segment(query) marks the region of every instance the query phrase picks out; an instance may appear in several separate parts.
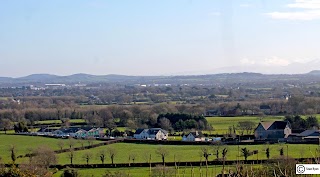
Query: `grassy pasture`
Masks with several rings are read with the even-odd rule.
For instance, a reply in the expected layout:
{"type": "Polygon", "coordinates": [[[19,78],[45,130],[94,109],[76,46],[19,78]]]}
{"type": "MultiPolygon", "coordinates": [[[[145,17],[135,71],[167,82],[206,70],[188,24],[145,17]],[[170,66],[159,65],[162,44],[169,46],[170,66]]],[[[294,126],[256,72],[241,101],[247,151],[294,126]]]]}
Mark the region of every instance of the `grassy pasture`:
{"type": "MultiPolygon", "coordinates": [[[[216,134],[223,134],[227,132],[229,127],[232,126],[230,127],[234,126],[237,127],[238,123],[242,121],[251,121],[255,123],[257,126],[260,121],[260,118],[259,117],[249,116],[241,116],[237,117],[208,117],[206,118],[209,124],[211,124],[214,129],[215,130],[211,132],[213,133],[216,134]]],[[[282,116],[276,116],[272,117],[265,117],[261,119],[263,121],[270,121],[283,120],[284,117],[282,116]]]]}
{"type": "MultiPolygon", "coordinates": [[[[39,124],[60,124],[62,123],[61,120],[46,120],[44,121],[37,121],[34,123],[39,124]]],[[[70,123],[82,123],[86,121],[83,119],[70,119],[70,123]]]]}
{"type": "MultiPolygon", "coordinates": [[[[68,144],[69,140],[67,139],[58,139],[41,137],[33,136],[13,135],[0,135],[0,156],[4,162],[10,162],[11,159],[10,156],[11,155],[9,151],[10,146],[13,145],[16,147],[17,152],[17,156],[20,155],[24,155],[29,152],[29,149],[33,149],[43,145],[47,146],[53,149],[54,150],[59,150],[60,148],[58,145],[59,140],[64,142],[64,148],[68,148],[68,144]]],[[[87,141],[83,140],[75,140],[75,147],[78,147],[83,146],[78,142],[81,141],[85,141],[83,145],[88,145],[87,141]]],[[[101,141],[95,141],[92,143],[101,143],[101,141]]]]}
{"type": "MultiPolygon", "coordinates": [[[[136,154],[136,158],[135,162],[147,162],[147,159],[151,153],[151,162],[161,162],[161,157],[155,153],[156,149],[161,146],[168,149],[169,153],[165,160],[173,162],[175,157],[177,161],[200,161],[200,159],[204,160],[200,154],[202,146],[200,145],[185,145],[181,146],[175,145],[164,145],[138,144],[118,143],[113,145],[103,146],[88,150],[79,151],[75,152],[74,163],[79,164],[84,164],[87,162],[82,158],[84,154],[90,152],[93,156],[89,163],[96,164],[102,163],[101,162],[98,157],[98,152],[102,150],[106,150],[108,146],[112,147],[116,149],[117,153],[114,160],[115,163],[128,163],[128,158],[130,153],[136,154]]],[[[270,150],[270,156],[275,157],[279,156],[279,150],[282,146],[284,149],[284,154],[287,155],[287,145],[279,144],[272,144],[274,145],[251,145],[239,146],[239,150],[245,147],[251,151],[255,150],[259,151],[258,155],[251,156],[247,159],[250,159],[254,160],[258,158],[261,159],[266,159],[265,150],[267,146],[269,146],[270,150]]],[[[315,154],[316,148],[320,147],[317,145],[306,145],[288,144],[288,148],[289,150],[288,155],[295,158],[306,157],[311,157],[315,154]]],[[[230,160],[244,159],[242,156],[238,158],[238,145],[230,145],[228,146],[224,146],[228,148],[228,152],[227,159],[230,160]]],[[[58,155],[59,159],[59,164],[69,164],[68,153],[63,153],[58,155]]],[[[105,163],[111,163],[111,160],[107,157],[105,163]]],[[[215,146],[210,146],[211,150],[213,154],[215,146]]],[[[212,156],[208,159],[213,160],[215,157],[212,156]]],[[[241,156],[241,151],[239,153],[241,156]]]]}
{"type": "MultiPolygon", "coordinates": [[[[121,171],[122,172],[128,174],[132,177],[149,177],[150,169],[151,168],[147,168],[144,167],[140,168],[126,168],[106,169],[79,169],[78,171],[82,176],[87,177],[99,177],[106,173],[106,172],[110,172],[112,173],[121,171]]],[[[186,177],[191,177],[192,175],[192,171],[193,169],[194,177],[200,177],[202,172],[202,176],[205,176],[206,171],[206,167],[179,167],[179,170],[178,168],[176,172],[174,169],[174,167],[170,167],[173,173],[177,173],[177,176],[182,176],[185,174],[186,177]]],[[[208,176],[215,176],[221,172],[222,168],[222,166],[209,166],[208,169],[208,176]]],[[[63,172],[64,171],[58,171],[57,173],[52,176],[54,177],[60,177],[63,172]]],[[[233,169],[234,169],[234,166],[226,166],[225,168],[226,170],[233,169]]]]}

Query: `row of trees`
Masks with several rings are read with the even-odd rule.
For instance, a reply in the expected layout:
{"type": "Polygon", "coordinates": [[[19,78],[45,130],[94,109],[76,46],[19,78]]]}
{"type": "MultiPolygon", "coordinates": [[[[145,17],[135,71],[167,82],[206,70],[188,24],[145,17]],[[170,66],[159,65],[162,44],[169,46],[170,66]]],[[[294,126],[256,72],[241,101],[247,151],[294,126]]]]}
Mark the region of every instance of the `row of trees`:
{"type": "MultiPolygon", "coordinates": [[[[34,149],[29,150],[28,162],[23,164],[19,164],[19,169],[14,166],[9,170],[6,168],[1,168],[1,162],[0,165],[0,177],[5,177],[14,172],[19,177],[31,177],[32,175],[45,176],[49,177],[56,171],[50,169],[50,165],[56,164],[57,162],[56,154],[49,148],[45,146],[41,146],[34,149]]],[[[231,173],[225,171],[225,162],[227,158],[229,152],[228,147],[218,144],[216,145],[208,146],[204,146],[199,149],[199,155],[205,160],[207,168],[206,173],[208,172],[208,162],[210,157],[214,155],[214,160],[223,161],[222,174],[231,173]]],[[[94,158],[98,158],[103,165],[107,157],[109,157],[113,165],[114,161],[117,155],[117,150],[111,147],[107,147],[106,149],[98,152],[95,157],[90,151],[83,154],[81,157],[86,164],[90,164],[90,161],[94,158]]],[[[274,158],[268,163],[262,166],[271,165],[277,174],[279,169],[285,167],[283,166],[278,166],[282,164],[277,163],[279,160],[285,164],[295,161],[288,156],[288,151],[286,157],[285,154],[284,146],[279,146],[279,158],[274,158]],[[274,162],[272,161],[277,160],[274,162]]],[[[163,163],[163,170],[168,170],[165,167],[165,162],[166,158],[170,155],[170,150],[164,146],[160,146],[154,151],[161,159],[163,163]]],[[[238,158],[242,157],[246,162],[249,157],[259,153],[257,150],[250,150],[246,147],[238,148],[238,158]]],[[[9,149],[11,156],[12,164],[14,165],[17,159],[17,150],[15,146],[11,146],[9,149]]],[[[76,158],[75,153],[72,147],[67,154],[70,160],[70,164],[73,164],[74,159],[76,158]]],[[[134,153],[130,153],[128,157],[128,163],[134,163],[138,156],[134,153]]],[[[75,171],[70,169],[65,169],[64,175],[70,174],[77,175],[79,174],[75,171]]],[[[270,159],[270,147],[267,145],[264,150],[267,159],[270,159]]],[[[151,163],[151,154],[146,153],[144,155],[147,163],[151,163]]],[[[181,158],[177,154],[174,157],[174,162],[180,162],[181,158]]],[[[316,151],[316,155],[320,154],[318,148],[316,151]]],[[[113,175],[115,174],[107,172],[106,175],[113,175]]],[[[243,172],[242,170],[238,169],[237,173],[243,172]]],[[[286,165],[284,170],[289,170],[286,165]]],[[[240,164],[237,164],[236,167],[237,169],[240,164]]],[[[162,171],[162,174],[167,172],[162,171]]],[[[155,171],[151,172],[155,174],[155,171]]],[[[176,165],[177,170],[178,165],[176,165]]]]}
{"type": "Polygon", "coordinates": [[[182,131],[188,129],[196,129],[200,130],[211,129],[212,127],[208,123],[204,116],[197,116],[189,114],[173,113],[168,113],[166,114],[160,114],[157,119],[157,126],[167,130],[171,130],[172,129],[176,131],[182,131]]]}
{"type": "MultiPolygon", "coordinates": [[[[137,114],[144,114],[145,109],[153,113],[158,114],[177,113],[197,115],[201,115],[205,114],[207,110],[215,110],[217,115],[228,116],[253,115],[262,115],[266,114],[275,115],[297,114],[308,115],[320,113],[320,98],[314,97],[306,97],[299,95],[297,96],[291,96],[289,100],[279,99],[251,100],[242,100],[223,102],[203,102],[195,104],[168,104],[165,102],[160,104],[144,105],[109,105],[110,109],[117,109],[126,110],[129,115],[134,115],[131,117],[137,117],[137,114]],[[260,109],[260,106],[268,106],[270,110],[264,110],[260,109]]],[[[19,104],[14,102],[11,104],[17,104],[17,107],[5,107],[6,103],[1,104],[0,111],[0,119],[7,118],[15,121],[24,118],[30,121],[30,123],[41,120],[50,120],[54,119],[57,120],[61,118],[69,118],[73,119],[84,118],[88,116],[89,112],[95,111],[99,111],[101,108],[91,106],[79,106],[80,103],[68,104],[61,104],[65,101],[72,100],[74,99],[67,97],[68,98],[60,97],[55,99],[60,99],[62,100],[49,101],[47,105],[41,105],[33,106],[33,103],[42,102],[47,98],[19,98],[19,104]]]]}

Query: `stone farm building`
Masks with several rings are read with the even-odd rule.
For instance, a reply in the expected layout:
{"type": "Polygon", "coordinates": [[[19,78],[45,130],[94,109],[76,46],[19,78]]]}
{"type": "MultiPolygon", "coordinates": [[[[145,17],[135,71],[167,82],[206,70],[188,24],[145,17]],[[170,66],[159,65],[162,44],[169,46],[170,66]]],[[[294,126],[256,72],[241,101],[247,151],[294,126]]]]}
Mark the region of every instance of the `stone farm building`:
{"type": "Polygon", "coordinates": [[[254,132],[256,141],[257,140],[267,140],[280,141],[284,141],[292,132],[291,124],[289,122],[285,121],[275,121],[273,122],[260,122],[254,132]]]}

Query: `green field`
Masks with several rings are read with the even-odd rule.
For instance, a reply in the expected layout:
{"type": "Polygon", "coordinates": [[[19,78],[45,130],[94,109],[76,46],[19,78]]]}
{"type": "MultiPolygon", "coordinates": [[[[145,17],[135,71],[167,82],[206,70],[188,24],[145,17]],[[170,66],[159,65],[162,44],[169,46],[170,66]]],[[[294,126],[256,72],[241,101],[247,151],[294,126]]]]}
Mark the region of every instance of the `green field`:
{"type": "MultiPolygon", "coordinates": [[[[116,155],[114,159],[114,163],[128,163],[129,154],[135,154],[136,156],[135,162],[147,162],[151,153],[151,162],[161,162],[161,157],[155,152],[160,146],[168,150],[169,154],[164,161],[168,162],[205,161],[201,154],[201,148],[206,147],[210,148],[210,153],[214,153],[218,146],[221,154],[221,149],[226,148],[228,149],[227,160],[236,160],[238,159],[243,160],[244,158],[238,150],[245,147],[252,151],[258,149],[259,153],[248,158],[249,160],[266,159],[265,150],[268,146],[270,149],[270,154],[271,158],[278,157],[280,148],[284,148],[284,155],[295,158],[299,158],[314,157],[319,146],[317,145],[289,144],[241,145],[242,146],[232,145],[217,146],[209,145],[211,146],[201,145],[160,145],[142,144],[116,143],[118,144],[107,145],[87,150],[75,151],[73,160],[74,164],[86,164],[85,158],[83,160],[83,155],[90,152],[92,156],[89,162],[91,164],[97,164],[102,163],[98,157],[98,152],[102,150],[106,150],[110,147],[116,149],[116,155]]],[[[59,149],[58,143],[60,140],[58,139],[47,138],[43,137],[15,135],[0,135],[0,155],[4,163],[10,163],[10,154],[9,149],[10,145],[15,144],[17,151],[17,155],[23,155],[29,152],[29,148],[35,148],[41,145],[45,145],[50,147],[55,150],[59,149]]],[[[107,170],[112,172],[119,171],[127,173],[134,177],[147,176],[149,175],[149,168],[120,168],[114,169],[82,169],[78,171],[84,176],[100,176],[106,172],[107,170]]],[[[69,164],[68,153],[57,154],[58,160],[58,164],[69,164]]],[[[181,167],[179,173],[183,174],[184,168],[186,172],[186,176],[191,176],[191,167],[181,167]]],[[[210,174],[221,171],[221,166],[209,167],[209,172],[210,174]]],[[[195,176],[200,176],[200,167],[195,167],[194,172],[195,176]]],[[[112,163],[107,154],[105,163],[112,163]]],[[[18,160],[17,163],[20,163],[28,159],[24,158],[18,160]]],[[[62,172],[61,170],[53,176],[60,176],[62,172]]],[[[216,156],[212,155],[208,160],[214,160],[216,156]]],[[[63,140],[65,143],[65,148],[67,148],[67,144],[69,140],[63,140]]],[[[202,175],[206,169],[202,166],[202,175]]],[[[80,142],[77,142],[76,146],[81,146],[80,142]]],[[[95,141],[96,144],[102,141],[95,141]]]]}
{"type": "MultiPolygon", "coordinates": [[[[161,146],[168,149],[169,153],[166,159],[166,161],[174,162],[174,157],[178,161],[197,161],[204,160],[201,155],[201,149],[204,145],[161,145],[139,144],[118,143],[113,145],[103,146],[88,150],[79,151],[75,152],[74,163],[79,164],[85,164],[85,160],[82,158],[84,154],[89,152],[94,156],[90,159],[90,163],[97,164],[102,163],[97,156],[99,151],[106,150],[108,146],[112,147],[116,149],[117,153],[114,159],[114,163],[128,163],[129,154],[133,153],[136,154],[136,158],[135,162],[147,162],[147,159],[151,153],[151,162],[161,162],[160,156],[155,153],[156,149],[161,146]]],[[[270,156],[275,157],[279,156],[279,149],[283,147],[286,156],[287,154],[287,145],[281,144],[272,144],[274,145],[253,145],[239,146],[240,149],[246,147],[251,151],[255,150],[259,150],[258,155],[251,156],[247,159],[251,160],[260,159],[266,159],[265,151],[264,151],[267,146],[269,146],[270,150],[270,156]]],[[[311,157],[315,154],[316,148],[320,147],[317,145],[306,145],[288,144],[289,153],[288,154],[291,157],[297,158],[304,157],[311,157]]],[[[223,146],[227,147],[228,151],[227,160],[237,160],[238,156],[238,146],[234,145],[223,146]]],[[[69,164],[68,153],[63,153],[58,155],[59,157],[59,164],[69,164]]],[[[217,146],[210,146],[212,153],[217,146]]],[[[105,163],[111,163],[111,159],[107,158],[105,163]]],[[[212,156],[208,159],[212,160],[216,157],[212,156]]],[[[238,158],[243,160],[243,157],[238,158]]]]}
{"type": "MultiPolygon", "coordinates": [[[[209,124],[211,124],[214,129],[215,130],[210,133],[216,134],[225,134],[228,130],[228,128],[233,126],[237,127],[238,123],[242,121],[251,121],[258,125],[260,121],[260,117],[256,116],[239,116],[237,117],[206,117],[207,120],[209,124]]],[[[284,118],[284,116],[267,116],[262,118],[261,117],[261,121],[270,121],[283,120],[284,118]]],[[[320,122],[320,115],[318,114],[316,115],[315,115],[319,122],[320,122]]],[[[305,119],[310,116],[308,115],[303,115],[305,116],[300,116],[305,119]]],[[[205,133],[209,133],[210,132],[207,132],[205,133]]]]}
{"type": "MultiPolygon", "coordinates": [[[[9,149],[11,145],[15,145],[17,152],[17,156],[22,155],[24,155],[29,152],[29,149],[38,148],[36,147],[44,145],[53,149],[54,150],[59,150],[60,148],[58,145],[59,140],[64,142],[64,148],[68,148],[68,144],[69,140],[67,139],[58,139],[41,137],[33,136],[13,135],[4,135],[0,134],[0,156],[4,162],[10,162],[10,154],[9,149]]],[[[75,147],[79,147],[82,146],[80,142],[77,140],[75,140],[75,147]]],[[[83,140],[81,141],[85,141],[84,145],[88,145],[87,141],[83,140]]],[[[101,143],[101,141],[95,141],[92,143],[101,143]]]]}
{"type": "MultiPolygon", "coordinates": [[[[214,131],[212,131],[212,133],[217,134],[225,134],[228,130],[228,128],[233,126],[237,127],[238,123],[242,121],[251,121],[258,125],[260,121],[260,119],[259,117],[248,116],[238,117],[206,117],[207,120],[209,124],[211,124],[214,129],[214,131]]],[[[265,117],[261,119],[263,121],[270,121],[283,120],[284,117],[282,116],[276,116],[272,117],[265,117]]]]}
{"type": "MultiPolygon", "coordinates": [[[[78,172],[84,177],[99,177],[108,172],[110,173],[120,172],[120,171],[126,174],[130,174],[130,177],[149,177],[150,172],[150,168],[147,168],[144,167],[140,168],[131,168],[101,169],[79,169],[78,172]]],[[[206,167],[204,166],[202,167],[179,167],[176,171],[174,167],[170,167],[170,169],[171,173],[176,174],[181,177],[185,175],[187,177],[191,177],[192,172],[194,175],[194,177],[200,177],[202,173],[202,176],[205,176],[206,172],[206,167]]],[[[222,168],[222,166],[209,166],[208,169],[208,176],[215,176],[221,172],[222,168]]],[[[57,173],[52,176],[54,177],[60,177],[63,172],[64,171],[58,171],[57,173]]],[[[230,169],[234,169],[234,167],[228,166],[225,167],[226,171],[230,169]]],[[[152,168],[151,172],[154,172],[154,168],[152,168]]]]}
{"type": "MultiPolygon", "coordinates": [[[[37,121],[34,123],[39,124],[60,124],[62,123],[61,120],[46,120],[44,121],[37,121]]],[[[86,121],[83,119],[70,119],[70,123],[82,123],[86,121]]]]}

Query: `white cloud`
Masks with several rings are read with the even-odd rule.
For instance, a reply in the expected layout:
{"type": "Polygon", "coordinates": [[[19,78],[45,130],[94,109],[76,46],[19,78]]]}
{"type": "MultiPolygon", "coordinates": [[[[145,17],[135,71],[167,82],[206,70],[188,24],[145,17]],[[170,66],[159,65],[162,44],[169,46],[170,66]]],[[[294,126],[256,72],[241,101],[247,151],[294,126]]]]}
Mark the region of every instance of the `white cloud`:
{"type": "Polygon", "coordinates": [[[315,20],[320,19],[320,1],[318,0],[295,0],[295,3],[287,4],[286,8],[287,7],[291,9],[294,8],[303,9],[299,11],[274,12],[267,13],[265,14],[269,16],[272,18],[277,19],[296,20],[315,20]]]}
{"type": "Polygon", "coordinates": [[[256,60],[252,59],[244,58],[239,62],[243,65],[249,65],[266,66],[286,66],[292,63],[292,62],[286,59],[280,58],[275,56],[273,57],[268,58],[261,60],[256,60]]]}
{"type": "Polygon", "coordinates": [[[274,12],[268,13],[266,14],[272,18],[277,19],[297,20],[313,20],[320,19],[320,10],[311,10],[313,11],[309,11],[293,12],[274,12]]]}
{"type": "Polygon", "coordinates": [[[269,65],[268,66],[270,65],[275,66],[286,66],[290,64],[291,62],[288,60],[276,57],[271,57],[273,58],[268,58],[263,61],[264,66],[265,65],[269,65]]]}
{"type": "Polygon", "coordinates": [[[295,8],[310,9],[320,9],[320,1],[318,0],[296,0],[295,3],[290,4],[286,5],[291,8],[295,8]]]}

